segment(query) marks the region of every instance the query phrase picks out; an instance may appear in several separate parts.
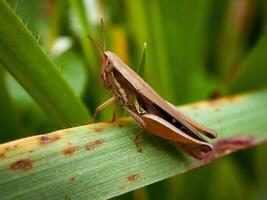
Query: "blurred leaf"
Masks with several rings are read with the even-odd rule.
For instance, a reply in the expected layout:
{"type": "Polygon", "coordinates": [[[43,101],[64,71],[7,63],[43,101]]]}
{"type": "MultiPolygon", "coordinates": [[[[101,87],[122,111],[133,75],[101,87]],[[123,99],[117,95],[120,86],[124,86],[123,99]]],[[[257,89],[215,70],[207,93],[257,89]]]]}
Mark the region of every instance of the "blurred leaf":
{"type": "Polygon", "coordinates": [[[151,66],[154,72],[153,74],[154,76],[153,80],[156,84],[155,87],[158,87],[160,94],[164,96],[168,100],[174,102],[176,98],[175,97],[176,81],[176,77],[172,76],[173,74],[173,64],[170,60],[168,51],[167,40],[170,41],[171,38],[167,38],[165,28],[164,26],[168,19],[164,16],[163,11],[162,1],[158,0],[152,0],[146,2],[146,7],[148,15],[147,17],[149,22],[150,29],[150,35],[152,42],[147,46],[155,51],[153,51],[154,55],[153,58],[156,62],[154,66],[151,66]]]}
{"type": "MultiPolygon", "coordinates": [[[[168,76],[170,72],[169,67],[170,66],[166,57],[167,52],[163,51],[166,49],[166,44],[165,46],[162,24],[162,16],[158,16],[161,9],[159,7],[159,2],[148,3],[147,1],[138,0],[134,1],[126,1],[125,4],[126,9],[127,19],[129,23],[130,30],[130,34],[134,41],[138,53],[142,48],[145,41],[147,44],[146,64],[145,75],[145,79],[162,95],[167,99],[174,101],[174,90],[171,84],[173,83],[172,76],[168,76]],[[154,7],[150,7],[151,4],[154,7]],[[160,32],[154,32],[158,30],[160,32]]],[[[133,54],[135,52],[129,52],[133,54]]]]}
{"type": "MultiPolygon", "coordinates": [[[[141,143],[144,153],[137,153],[133,140],[139,128],[136,123],[128,118],[112,123],[99,123],[62,130],[45,135],[36,136],[0,145],[0,174],[1,178],[0,183],[1,189],[0,194],[3,199],[30,199],[38,197],[46,199],[52,198],[57,199],[69,198],[74,199],[106,199],[144,186],[193,169],[207,164],[213,160],[237,150],[248,148],[266,141],[267,120],[267,109],[261,109],[267,106],[267,90],[252,94],[234,96],[185,106],[180,108],[196,119],[219,132],[219,138],[214,141],[214,151],[205,155],[202,161],[195,160],[182,153],[162,139],[156,143],[150,135],[146,135],[141,143]]],[[[231,168],[221,169],[219,178],[236,173],[231,168]]],[[[235,188],[240,188],[232,178],[231,185],[235,188]]],[[[240,193],[235,196],[239,197],[240,193]]]]}
{"type": "Polygon", "coordinates": [[[49,21],[48,18],[50,14],[50,10],[48,6],[50,1],[43,1],[29,0],[25,1],[15,0],[7,0],[8,4],[13,8],[16,13],[16,15],[24,21],[26,25],[28,30],[35,36],[39,38],[41,34],[42,38],[44,38],[46,34],[49,30],[47,30],[49,21]]]}
{"type": "MultiPolygon", "coordinates": [[[[71,14],[72,19],[71,24],[75,34],[77,35],[80,41],[80,44],[82,48],[85,57],[87,61],[90,65],[90,68],[94,74],[95,73],[98,72],[98,64],[95,53],[96,52],[94,48],[87,38],[87,35],[91,35],[92,38],[93,34],[94,36],[95,30],[88,18],[89,17],[86,11],[85,4],[85,2],[81,0],[69,0],[69,3],[72,15],[71,14]]],[[[100,23],[100,18],[99,21],[100,23]]]]}
{"type": "Polygon", "coordinates": [[[267,144],[263,145],[262,145],[256,149],[256,151],[255,155],[256,159],[254,160],[255,166],[255,170],[257,174],[256,184],[255,182],[254,185],[256,185],[255,199],[262,199],[266,198],[267,194],[267,189],[266,191],[267,185],[267,176],[266,172],[267,166],[267,157],[266,159],[267,144]]]}
{"type": "Polygon", "coordinates": [[[237,78],[233,84],[231,89],[229,90],[233,93],[249,90],[254,90],[258,88],[263,87],[267,85],[267,81],[266,77],[267,71],[266,65],[267,59],[266,55],[267,49],[267,32],[265,31],[255,47],[249,54],[245,60],[243,64],[239,74],[237,78]]]}
{"type": "MultiPolygon", "coordinates": [[[[94,7],[86,5],[88,4],[92,4],[92,2],[79,0],[69,0],[70,9],[71,13],[71,24],[74,31],[74,34],[78,37],[81,48],[82,46],[82,51],[86,61],[88,67],[87,70],[87,76],[88,82],[85,91],[84,99],[86,104],[92,112],[95,110],[98,105],[102,103],[108,99],[107,93],[105,92],[100,79],[99,72],[99,64],[97,56],[96,56],[98,52],[90,42],[86,36],[89,35],[94,38],[97,29],[93,26],[93,22],[89,20],[89,16],[88,12],[86,8],[88,8],[89,12],[95,12],[94,7]]],[[[103,111],[99,114],[103,116],[103,111]]],[[[100,24],[100,17],[98,21],[100,24]]]]}
{"type": "Polygon", "coordinates": [[[45,43],[49,53],[53,55],[54,46],[60,36],[61,35],[65,35],[65,32],[67,32],[70,26],[69,27],[68,20],[68,11],[66,3],[62,0],[57,0],[55,1],[51,0],[53,1],[48,1],[46,2],[46,6],[48,22],[47,34],[47,38],[45,38],[44,43],[45,43]]]}
{"type": "Polygon", "coordinates": [[[146,60],[146,43],[144,43],[143,49],[141,55],[138,66],[137,70],[137,74],[138,73],[140,77],[144,77],[144,72],[146,60]]]}
{"type": "Polygon", "coordinates": [[[65,79],[67,80],[70,85],[77,96],[81,96],[85,89],[86,81],[86,76],[85,63],[83,63],[81,58],[75,51],[71,50],[69,50],[62,54],[56,59],[56,63],[65,79]]]}
{"type": "Polygon", "coordinates": [[[231,199],[239,200],[248,199],[253,199],[248,196],[252,193],[247,192],[249,191],[244,192],[245,184],[243,180],[242,179],[242,174],[230,159],[224,159],[224,161],[222,162],[217,162],[214,167],[213,172],[212,174],[207,174],[206,178],[207,180],[213,182],[206,188],[208,191],[209,195],[206,199],[216,199],[220,200],[231,199]],[[224,181],[227,180],[227,183],[224,181]],[[224,188],[223,190],[220,188],[224,188]]]}
{"type": "Polygon", "coordinates": [[[21,136],[27,136],[43,132],[51,131],[51,127],[55,127],[51,123],[48,118],[45,114],[36,103],[25,90],[10,74],[6,73],[4,78],[5,78],[6,87],[9,92],[11,97],[14,102],[14,105],[16,105],[16,112],[23,131],[23,135],[19,135],[21,136]]]}
{"type": "MultiPolygon", "coordinates": [[[[208,43],[210,36],[212,33],[208,31],[212,9],[214,4],[212,0],[197,1],[193,4],[185,0],[180,0],[179,2],[175,1],[169,1],[171,2],[163,1],[161,3],[161,11],[164,18],[162,27],[164,31],[165,39],[167,43],[167,48],[165,53],[169,55],[169,61],[170,65],[163,64],[161,67],[170,68],[171,73],[170,75],[173,79],[174,90],[172,92],[176,94],[176,102],[182,103],[186,102],[199,100],[207,97],[210,92],[210,75],[207,69],[207,51],[210,44],[208,43]],[[205,84],[196,84],[200,81],[205,84]],[[198,80],[194,79],[197,77],[198,80]],[[200,85],[202,86],[200,90],[200,85]]],[[[156,42],[164,42],[159,40],[156,42]]]]}
{"type": "Polygon", "coordinates": [[[46,56],[37,43],[37,42],[15,14],[7,4],[5,1],[0,1],[0,62],[20,83],[29,93],[55,124],[60,127],[68,127],[86,122],[89,118],[88,113],[85,107],[75,95],[61,75],[57,70],[51,60],[46,56]]]}
{"type": "Polygon", "coordinates": [[[231,80],[235,78],[237,70],[240,66],[241,62],[244,58],[244,56],[247,50],[246,46],[247,46],[249,34],[251,34],[250,30],[253,20],[255,8],[255,1],[245,0],[241,1],[237,0],[233,0],[228,3],[228,7],[226,11],[225,21],[219,37],[218,40],[219,45],[218,50],[218,67],[225,85],[227,85],[231,80]]]}
{"type": "MultiPolygon", "coordinates": [[[[208,193],[212,190],[210,189],[212,185],[214,180],[210,177],[212,177],[216,176],[217,172],[215,172],[214,163],[216,166],[216,162],[211,164],[211,166],[204,166],[203,168],[192,171],[183,175],[183,190],[182,190],[178,193],[179,192],[173,193],[177,195],[173,197],[172,200],[179,199],[186,199],[191,200],[200,198],[203,199],[208,199],[208,193]],[[205,180],[205,182],[202,181],[205,180]]],[[[176,179],[181,178],[180,176],[177,176],[176,179]]],[[[179,185],[176,186],[179,187],[179,185]]]]}
{"type": "Polygon", "coordinates": [[[4,71],[1,67],[2,67],[0,63],[0,111],[1,111],[0,118],[0,143],[12,140],[18,138],[20,132],[19,127],[18,121],[15,109],[11,98],[7,89],[6,84],[4,78],[4,71]]]}

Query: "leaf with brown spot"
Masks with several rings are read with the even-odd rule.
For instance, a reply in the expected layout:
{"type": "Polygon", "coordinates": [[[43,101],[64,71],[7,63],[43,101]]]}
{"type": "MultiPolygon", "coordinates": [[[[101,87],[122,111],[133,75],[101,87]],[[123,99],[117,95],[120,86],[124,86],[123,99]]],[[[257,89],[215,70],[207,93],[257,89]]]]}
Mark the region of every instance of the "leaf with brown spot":
{"type": "Polygon", "coordinates": [[[134,174],[129,176],[128,175],[127,180],[132,183],[137,181],[140,177],[140,175],[138,174],[134,174]]]}
{"type": "Polygon", "coordinates": [[[0,153],[0,159],[3,159],[5,157],[5,153],[0,153]]]}
{"type": "Polygon", "coordinates": [[[43,144],[47,144],[51,142],[49,137],[47,136],[41,136],[40,139],[40,143],[43,144]]]}
{"type": "Polygon", "coordinates": [[[77,150],[78,152],[78,147],[73,145],[68,145],[70,146],[63,150],[64,157],[65,156],[72,156],[77,150]]]}
{"type": "Polygon", "coordinates": [[[235,137],[226,139],[216,142],[213,146],[214,148],[212,152],[209,152],[203,155],[201,162],[209,162],[223,155],[228,154],[235,151],[242,149],[248,148],[252,146],[254,146],[255,141],[254,140],[252,137],[248,138],[242,138],[235,137]]]}
{"type": "Polygon", "coordinates": [[[120,123],[118,125],[119,129],[120,128],[124,127],[124,124],[120,123]]]}
{"type": "Polygon", "coordinates": [[[53,134],[51,135],[44,135],[40,137],[40,144],[48,144],[55,141],[60,139],[60,136],[57,134],[53,134]]]}
{"type": "Polygon", "coordinates": [[[98,199],[108,199],[123,193],[128,192],[160,180],[189,171],[212,162],[217,159],[234,151],[251,147],[267,141],[267,109],[262,109],[267,107],[267,90],[242,97],[242,101],[220,105],[220,112],[214,112],[214,107],[202,101],[197,111],[199,116],[194,116],[195,110],[188,105],[179,108],[202,123],[219,131],[219,138],[215,141],[213,153],[204,155],[203,160],[199,161],[189,157],[168,143],[161,140],[153,140],[154,137],[143,137],[141,143],[143,154],[138,153],[133,142],[139,127],[131,118],[120,119],[126,125],[121,131],[115,123],[103,123],[91,124],[57,131],[48,135],[51,141],[52,134],[59,135],[61,139],[50,145],[40,145],[40,139],[42,135],[25,138],[0,145],[0,152],[6,154],[0,161],[0,180],[1,190],[0,195],[10,199],[31,199],[35,199],[41,194],[45,194],[43,199],[63,199],[66,194],[73,199],[78,199],[82,196],[98,199]],[[93,129],[97,127],[102,127],[106,130],[100,134],[93,129]],[[23,182],[23,187],[18,187],[19,182],[23,182]],[[13,148],[15,144],[19,144],[17,148],[13,148]],[[31,149],[35,153],[30,153],[31,149]],[[76,179],[72,178],[75,174],[76,179]],[[160,168],[165,170],[157,170],[160,168]]]}
{"type": "Polygon", "coordinates": [[[20,171],[26,171],[32,169],[33,166],[32,161],[31,161],[27,159],[21,159],[23,160],[19,160],[11,164],[10,167],[11,170],[20,171]]]}
{"type": "Polygon", "coordinates": [[[97,127],[93,130],[95,130],[95,132],[103,132],[104,128],[101,127],[97,127]]]}
{"type": "Polygon", "coordinates": [[[86,144],[86,150],[90,151],[91,150],[95,150],[97,146],[102,145],[105,141],[103,139],[99,139],[94,141],[93,141],[86,144]]]}
{"type": "Polygon", "coordinates": [[[76,177],[74,176],[72,176],[68,179],[72,182],[74,182],[76,179],[76,177]]]}

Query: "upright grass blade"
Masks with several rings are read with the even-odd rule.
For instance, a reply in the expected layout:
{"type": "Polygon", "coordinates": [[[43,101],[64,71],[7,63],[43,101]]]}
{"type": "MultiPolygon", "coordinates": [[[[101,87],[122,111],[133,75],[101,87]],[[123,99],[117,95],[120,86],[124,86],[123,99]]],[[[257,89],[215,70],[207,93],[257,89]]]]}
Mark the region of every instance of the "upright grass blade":
{"type": "Polygon", "coordinates": [[[218,67],[222,77],[222,78],[227,86],[230,80],[234,79],[238,68],[240,67],[241,62],[244,58],[245,54],[247,50],[246,47],[248,40],[249,34],[249,30],[251,27],[251,23],[253,22],[252,18],[254,17],[255,5],[256,1],[243,0],[245,1],[229,1],[228,6],[225,22],[222,27],[219,39],[218,58],[218,67]]]}
{"type": "MultiPolygon", "coordinates": [[[[208,72],[205,68],[207,64],[207,51],[209,43],[208,43],[211,33],[207,31],[209,26],[211,10],[213,9],[213,1],[209,0],[195,1],[194,4],[190,3],[186,0],[179,0],[179,2],[175,1],[161,1],[161,11],[163,16],[162,25],[167,46],[166,52],[168,55],[170,65],[164,65],[160,67],[166,68],[169,67],[171,72],[170,76],[173,77],[173,85],[180,86],[171,91],[176,93],[176,101],[182,103],[198,99],[206,99],[210,90],[211,80],[210,74],[206,73],[208,72]]],[[[162,42],[161,40],[156,42],[162,42]]]]}
{"type": "Polygon", "coordinates": [[[249,90],[258,89],[256,88],[267,86],[267,78],[266,80],[267,68],[266,66],[267,60],[266,54],[267,50],[267,32],[266,29],[264,33],[258,42],[256,46],[247,57],[244,62],[241,69],[239,74],[235,82],[234,82],[230,91],[234,93],[235,92],[239,92],[249,90]]]}
{"type": "Polygon", "coordinates": [[[1,64],[0,66],[0,113],[1,111],[0,118],[0,128],[1,126],[0,135],[0,143],[8,141],[13,140],[19,137],[19,128],[18,121],[13,103],[7,90],[6,84],[4,78],[4,71],[1,67],[1,64]]]}
{"type": "MultiPolygon", "coordinates": [[[[69,0],[70,10],[72,14],[72,18],[75,22],[71,24],[78,30],[74,31],[75,34],[79,39],[80,44],[82,48],[83,54],[86,59],[87,65],[89,66],[87,70],[88,79],[87,88],[86,87],[84,98],[87,105],[92,112],[97,106],[105,101],[109,98],[102,85],[99,74],[99,64],[97,55],[97,51],[93,44],[88,40],[87,35],[94,37],[96,31],[95,28],[89,20],[86,8],[86,1],[78,0],[69,0]]],[[[104,114],[101,111],[100,116],[104,117],[108,114],[104,114]]],[[[100,17],[99,19],[98,18],[100,24],[100,17]]]]}
{"type": "Polygon", "coordinates": [[[98,71],[98,67],[97,69],[98,63],[96,57],[95,50],[91,43],[88,40],[87,35],[92,33],[95,32],[88,19],[84,3],[84,1],[80,0],[69,0],[70,10],[76,23],[75,24],[76,29],[75,33],[79,38],[82,49],[87,62],[90,64],[91,71],[96,75],[98,71]]]}
{"type": "MultiPolygon", "coordinates": [[[[153,88],[154,88],[162,95],[169,100],[174,98],[172,87],[168,87],[172,81],[168,80],[171,78],[167,76],[168,70],[169,64],[164,62],[166,59],[165,51],[161,56],[156,56],[156,47],[162,46],[159,43],[165,42],[160,40],[163,36],[161,28],[161,24],[156,24],[163,19],[160,18],[163,16],[158,16],[154,19],[154,17],[151,13],[147,12],[150,9],[150,4],[146,2],[147,1],[137,0],[135,1],[127,1],[125,2],[127,18],[129,24],[131,36],[133,38],[138,52],[142,47],[144,42],[147,42],[148,48],[146,58],[146,69],[149,73],[145,73],[145,77],[148,82],[152,84],[153,88]],[[164,78],[162,77],[168,78],[164,82],[164,84],[157,84],[163,82],[158,80],[164,78]],[[161,33],[154,33],[155,29],[159,29],[161,33]],[[151,19],[153,19],[153,31],[151,24],[151,19]],[[160,75],[155,77],[155,74],[160,75]],[[160,71],[157,69],[162,68],[160,71]],[[160,58],[161,62],[158,61],[160,58]],[[158,42],[156,39],[159,39],[158,42]],[[156,38],[155,40],[152,38],[156,38]],[[155,73],[151,73],[152,71],[155,73]],[[168,90],[165,89],[168,88],[168,90]]],[[[157,11],[160,7],[156,4],[153,8],[153,13],[155,16],[157,11]]],[[[153,5],[159,2],[152,2],[151,5],[153,5]]],[[[163,53],[158,50],[157,54],[163,53]]],[[[165,49],[165,44],[162,45],[165,49]]]]}
{"type": "Polygon", "coordinates": [[[58,71],[52,61],[47,57],[31,34],[22,23],[5,1],[0,1],[0,62],[20,83],[36,101],[43,110],[58,127],[67,127],[80,124],[88,121],[89,117],[86,109],[79,99],[74,94],[74,93],[58,71]]]}
{"type": "Polygon", "coordinates": [[[144,77],[144,73],[146,60],[146,43],[144,43],[143,49],[141,55],[138,66],[137,70],[137,74],[138,73],[140,77],[144,77]]]}
{"type": "Polygon", "coordinates": [[[247,95],[240,95],[184,106],[180,108],[197,120],[218,131],[220,136],[213,142],[214,148],[213,152],[203,155],[203,160],[199,161],[185,155],[169,143],[146,134],[141,143],[143,149],[143,153],[138,153],[134,144],[133,140],[140,127],[131,119],[127,118],[111,123],[99,123],[62,130],[45,135],[35,136],[0,145],[0,193],[1,199],[31,199],[35,198],[52,199],[105,199],[113,197],[175,175],[180,174],[206,164],[220,157],[235,151],[251,147],[267,141],[267,110],[262,108],[267,107],[267,90],[247,95]]]}
{"type": "Polygon", "coordinates": [[[150,29],[150,35],[152,38],[152,44],[150,48],[154,48],[154,57],[152,58],[156,60],[156,65],[152,66],[154,71],[156,72],[154,75],[154,80],[158,84],[155,86],[160,88],[159,92],[169,101],[174,102],[176,98],[175,97],[175,83],[176,77],[172,76],[173,72],[172,64],[169,57],[167,44],[166,35],[164,24],[167,20],[164,16],[160,0],[154,0],[153,3],[148,1],[146,5],[147,12],[149,13],[148,17],[150,29]]]}

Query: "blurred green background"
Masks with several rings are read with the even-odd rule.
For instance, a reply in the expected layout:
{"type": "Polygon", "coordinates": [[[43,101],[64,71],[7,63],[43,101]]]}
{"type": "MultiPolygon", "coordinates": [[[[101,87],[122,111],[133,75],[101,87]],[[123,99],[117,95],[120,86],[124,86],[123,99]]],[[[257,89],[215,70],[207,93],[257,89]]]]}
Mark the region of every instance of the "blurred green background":
{"type": "MultiPolygon", "coordinates": [[[[180,0],[134,0],[83,0],[41,0],[8,0],[9,4],[38,41],[44,50],[55,63],[59,71],[67,81],[77,96],[83,101],[90,115],[98,105],[110,97],[111,93],[103,88],[99,75],[99,60],[97,52],[85,35],[90,35],[101,44],[100,18],[103,16],[107,42],[107,49],[115,52],[128,64],[136,70],[145,41],[147,43],[145,72],[144,79],[166,99],[176,105],[216,98],[235,93],[260,89],[266,86],[267,80],[267,35],[266,31],[267,15],[267,0],[200,0],[196,1],[180,0]]],[[[165,180],[114,199],[252,199],[267,199],[267,146],[263,145],[254,149],[236,153],[192,172],[165,180]]],[[[31,135],[49,132],[60,128],[39,105],[5,69],[0,67],[0,143],[31,135]]],[[[107,120],[111,118],[112,107],[101,112],[98,120],[107,120]]],[[[78,125],[87,123],[86,116],[77,122],[63,127],[78,125]]],[[[64,102],[63,98],[59,100],[64,102]]]]}

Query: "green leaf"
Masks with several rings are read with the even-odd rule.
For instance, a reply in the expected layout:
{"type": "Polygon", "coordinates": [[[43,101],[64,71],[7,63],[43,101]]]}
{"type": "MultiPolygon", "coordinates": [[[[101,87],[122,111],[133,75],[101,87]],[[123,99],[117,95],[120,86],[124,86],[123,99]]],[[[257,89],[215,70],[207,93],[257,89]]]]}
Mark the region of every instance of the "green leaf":
{"type": "MultiPolygon", "coordinates": [[[[94,36],[96,31],[96,29],[92,22],[89,20],[87,7],[86,6],[86,2],[81,0],[69,0],[70,10],[72,14],[72,21],[71,26],[72,24],[74,30],[74,34],[79,38],[79,42],[83,52],[83,54],[86,60],[88,68],[88,78],[89,80],[87,84],[86,92],[84,96],[84,100],[91,111],[94,112],[94,109],[109,98],[104,90],[99,74],[99,65],[97,57],[97,51],[88,39],[87,35],[94,36]]],[[[108,115],[102,112],[101,111],[100,116],[106,116],[108,115]]],[[[90,9],[95,10],[90,5],[90,9]]],[[[100,23],[100,17],[99,20],[100,23]]]]}
{"type": "Polygon", "coordinates": [[[138,73],[140,77],[144,77],[144,73],[146,60],[146,43],[144,43],[143,49],[141,55],[137,70],[137,74],[138,73]]]}
{"type": "Polygon", "coordinates": [[[73,90],[76,94],[77,96],[81,96],[84,92],[86,83],[86,70],[85,64],[82,59],[80,55],[76,53],[73,49],[72,49],[65,52],[59,56],[57,57],[56,62],[57,66],[59,67],[62,74],[68,82],[73,90]]]}
{"type": "Polygon", "coordinates": [[[53,63],[44,53],[32,35],[26,28],[5,1],[0,1],[0,62],[17,80],[29,93],[55,124],[59,127],[67,127],[80,124],[86,122],[89,118],[87,110],[81,102],[76,96],[62,76],[58,71],[53,63]]]}
{"type": "Polygon", "coordinates": [[[208,53],[207,51],[210,44],[210,38],[212,34],[208,32],[211,18],[211,12],[214,8],[214,1],[208,0],[196,1],[194,4],[190,3],[186,0],[179,0],[179,4],[175,1],[160,1],[162,5],[159,13],[163,16],[162,25],[162,30],[164,30],[164,40],[157,40],[156,42],[162,43],[166,40],[167,48],[161,49],[161,53],[167,54],[169,64],[161,64],[160,68],[169,68],[169,74],[167,80],[172,79],[172,85],[174,86],[170,91],[175,94],[176,99],[172,102],[186,103],[184,102],[195,101],[202,99],[207,99],[210,91],[210,72],[206,69],[208,57],[208,53]],[[201,85],[196,83],[201,82],[201,85]]]}
{"type": "Polygon", "coordinates": [[[91,71],[95,74],[97,74],[98,70],[98,63],[95,54],[96,51],[89,41],[87,37],[88,34],[92,35],[95,31],[94,28],[90,22],[89,23],[88,15],[86,12],[85,3],[81,0],[69,0],[70,10],[72,13],[72,22],[73,28],[77,28],[74,31],[75,35],[79,36],[79,41],[83,51],[85,57],[87,61],[90,66],[91,71]]]}
{"type": "Polygon", "coordinates": [[[164,23],[163,18],[161,7],[158,1],[151,3],[145,1],[139,0],[134,1],[127,1],[125,4],[126,8],[126,12],[129,22],[131,29],[132,34],[138,49],[142,47],[143,43],[146,42],[148,46],[146,70],[150,72],[154,71],[156,73],[145,73],[149,83],[151,83],[156,90],[167,99],[174,102],[175,98],[175,94],[172,92],[175,91],[173,76],[171,76],[172,72],[171,65],[168,58],[168,53],[165,38],[163,23],[164,23]]]}
{"type": "Polygon", "coordinates": [[[7,89],[7,87],[4,78],[5,73],[3,69],[2,69],[0,64],[0,108],[1,112],[0,119],[0,128],[1,126],[0,135],[0,143],[14,139],[18,138],[19,132],[19,126],[13,102],[7,89]],[[6,134],[3,133],[8,133],[6,134]]]}
{"type": "Polygon", "coordinates": [[[256,46],[247,57],[244,62],[241,69],[239,74],[230,91],[233,93],[249,90],[254,90],[260,87],[263,87],[267,85],[266,75],[267,73],[266,63],[267,61],[266,55],[267,49],[267,32],[266,30],[258,42],[256,46]]]}
{"type": "Polygon", "coordinates": [[[212,153],[204,155],[203,160],[196,160],[184,154],[169,143],[147,134],[141,141],[143,152],[138,154],[133,141],[139,127],[132,119],[127,118],[111,123],[97,123],[58,131],[45,135],[35,136],[0,145],[0,196],[4,199],[33,199],[37,197],[45,199],[107,199],[170,177],[207,164],[220,157],[235,151],[252,147],[267,140],[267,109],[261,109],[267,107],[267,90],[256,93],[226,97],[221,99],[193,104],[179,108],[200,122],[219,132],[218,140],[213,141],[214,149],[212,153]]]}

